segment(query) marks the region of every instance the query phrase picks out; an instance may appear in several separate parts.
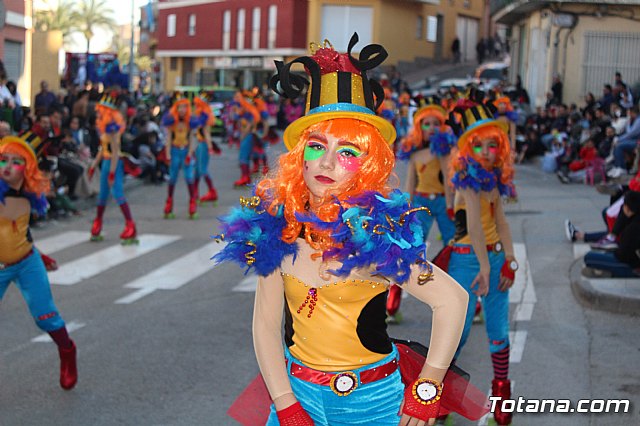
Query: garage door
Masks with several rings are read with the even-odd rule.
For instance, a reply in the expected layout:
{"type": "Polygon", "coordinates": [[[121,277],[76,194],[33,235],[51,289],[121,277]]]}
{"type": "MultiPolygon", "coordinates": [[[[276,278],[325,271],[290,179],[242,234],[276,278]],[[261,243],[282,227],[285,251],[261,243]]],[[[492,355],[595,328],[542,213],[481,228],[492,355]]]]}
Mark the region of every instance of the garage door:
{"type": "Polygon", "coordinates": [[[479,21],[476,19],[460,16],[458,15],[456,25],[456,34],[459,40],[460,40],[461,56],[462,61],[476,61],[476,53],[475,48],[478,41],[479,21]]]}
{"type": "Polygon", "coordinates": [[[17,83],[23,72],[23,45],[24,44],[12,41],[5,41],[5,46],[4,53],[5,51],[4,64],[9,80],[12,80],[17,83]]]}
{"type": "Polygon", "coordinates": [[[598,96],[602,91],[603,84],[613,84],[615,71],[620,71],[625,82],[632,84],[640,80],[640,48],[640,33],[589,32],[588,32],[585,36],[582,68],[583,72],[582,93],[592,92],[598,96]]]}

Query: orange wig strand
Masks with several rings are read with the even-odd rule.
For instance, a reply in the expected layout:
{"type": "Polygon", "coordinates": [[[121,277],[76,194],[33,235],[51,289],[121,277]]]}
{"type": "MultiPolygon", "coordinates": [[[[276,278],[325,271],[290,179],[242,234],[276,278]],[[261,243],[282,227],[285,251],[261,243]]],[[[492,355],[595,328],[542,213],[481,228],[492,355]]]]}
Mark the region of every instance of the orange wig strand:
{"type": "Polygon", "coordinates": [[[107,133],[106,128],[110,123],[116,123],[119,127],[118,133],[123,134],[126,128],[126,124],[122,115],[118,110],[111,108],[99,104],[95,107],[99,113],[96,120],[96,126],[100,135],[103,135],[107,133]]]}
{"type": "Polygon", "coordinates": [[[169,114],[173,117],[175,125],[181,121],[180,117],[179,119],[178,107],[183,104],[186,105],[187,109],[183,121],[188,124],[190,123],[191,113],[192,113],[191,108],[190,102],[186,99],[180,99],[173,104],[169,110],[169,114]]]}
{"type": "Polygon", "coordinates": [[[414,149],[419,149],[423,146],[422,133],[422,129],[421,127],[423,119],[429,116],[433,116],[440,120],[441,124],[440,128],[440,132],[445,132],[449,129],[445,124],[446,118],[444,114],[435,108],[429,108],[414,114],[413,125],[407,136],[403,141],[402,148],[406,153],[414,149]]]}
{"type": "MultiPolygon", "coordinates": [[[[256,189],[257,195],[270,202],[269,210],[273,215],[281,204],[284,208],[284,214],[287,224],[282,235],[284,241],[291,243],[300,235],[303,226],[296,218],[296,214],[306,215],[310,198],[310,192],[303,178],[304,152],[307,140],[311,132],[322,132],[340,136],[354,144],[365,154],[359,170],[337,193],[327,194],[316,212],[317,217],[324,221],[335,220],[339,212],[339,206],[335,201],[335,197],[341,205],[346,205],[347,198],[359,195],[365,191],[377,191],[386,196],[391,189],[388,182],[394,166],[394,154],[376,127],[362,121],[351,118],[337,118],[314,124],[304,131],[297,145],[290,151],[279,158],[279,168],[275,176],[266,178],[259,182],[256,189]]],[[[305,240],[316,250],[325,251],[337,244],[331,237],[331,231],[314,229],[309,226],[304,226],[305,240]]]]}
{"type": "Polygon", "coordinates": [[[471,147],[475,141],[479,141],[487,139],[492,139],[498,142],[498,150],[493,169],[501,169],[500,182],[506,185],[512,182],[514,175],[513,159],[507,134],[499,127],[492,125],[480,127],[467,137],[465,143],[458,148],[458,152],[453,156],[454,160],[451,163],[453,173],[460,171],[464,167],[463,158],[469,157],[473,158],[481,164],[485,168],[489,169],[482,159],[475,155],[471,147]]]}
{"type": "Polygon", "coordinates": [[[214,125],[215,118],[209,103],[199,97],[194,97],[194,112],[196,117],[200,116],[203,113],[207,115],[207,122],[203,125],[208,126],[214,125]]]}
{"type": "Polygon", "coordinates": [[[45,195],[50,191],[50,180],[43,176],[38,167],[38,163],[33,152],[27,147],[19,143],[12,143],[10,138],[4,138],[2,144],[0,144],[0,154],[11,154],[18,155],[24,158],[26,162],[26,165],[24,173],[24,180],[23,189],[27,192],[33,193],[38,196],[45,195]]]}

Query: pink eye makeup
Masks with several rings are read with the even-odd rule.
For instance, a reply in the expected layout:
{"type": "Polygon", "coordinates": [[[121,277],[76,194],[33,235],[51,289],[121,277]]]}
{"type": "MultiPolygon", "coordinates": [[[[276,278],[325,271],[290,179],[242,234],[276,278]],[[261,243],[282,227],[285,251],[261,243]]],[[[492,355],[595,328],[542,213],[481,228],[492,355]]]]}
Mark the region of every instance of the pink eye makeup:
{"type": "Polygon", "coordinates": [[[355,172],[360,168],[361,164],[361,160],[362,152],[356,148],[352,146],[346,146],[339,148],[337,152],[338,156],[338,162],[342,168],[349,172],[355,172]]]}

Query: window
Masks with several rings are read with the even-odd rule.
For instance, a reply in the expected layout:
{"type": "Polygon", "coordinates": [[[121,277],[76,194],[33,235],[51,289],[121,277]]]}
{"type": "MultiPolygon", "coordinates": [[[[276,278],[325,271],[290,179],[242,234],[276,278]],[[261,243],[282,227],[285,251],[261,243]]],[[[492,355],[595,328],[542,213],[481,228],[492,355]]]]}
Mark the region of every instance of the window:
{"type": "Polygon", "coordinates": [[[276,44],[276,37],[277,15],[277,5],[270,5],[268,11],[268,48],[271,49],[275,48],[276,44]]]}
{"type": "Polygon", "coordinates": [[[422,39],[423,33],[423,18],[422,16],[418,16],[416,22],[416,39],[422,39]]]}
{"type": "Polygon", "coordinates": [[[194,36],[196,33],[196,15],[194,14],[190,14],[189,17],[188,36],[194,36]]]}
{"type": "Polygon", "coordinates": [[[170,60],[170,70],[172,71],[176,71],[177,69],[177,57],[171,57],[170,60]]]}
{"type": "Polygon", "coordinates": [[[176,16],[175,14],[171,14],[167,16],[167,36],[170,37],[174,37],[176,34],[176,16]]]}
{"type": "Polygon", "coordinates": [[[229,50],[230,48],[230,38],[231,16],[231,12],[228,10],[226,10],[223,15],[223,47],[222,45],[223,50],[229,50]]]}
{"type": "Polygon", "coordinates": [[[253,9],[252,24],[252,38],[251,49],[259,49],[260,43],[261,10],[258,6],[253,9]]]}
{"type": "Polygon", "coordinates": [[[436,42],[437,40],[437,17],[433,16],[428,16],[427,19],[427,31],[426,40],[430,42],[436,42]]]}
{"type": "Polygon", "coordinates": [[[245,9],[239,9],[237,17],[237,50],[244,50],[245,25],[245,9]]]}
{"type": "Polygon", "coordinates": [[[359,42],[354,49],[359,49],[367,45],[372,43],[373,15],[373,7],[354,6],[322,5],[322,15],[321,40],[328,39],[336,49],[346,49],[353,32],[357,32],[359,36],[359,42]]]}

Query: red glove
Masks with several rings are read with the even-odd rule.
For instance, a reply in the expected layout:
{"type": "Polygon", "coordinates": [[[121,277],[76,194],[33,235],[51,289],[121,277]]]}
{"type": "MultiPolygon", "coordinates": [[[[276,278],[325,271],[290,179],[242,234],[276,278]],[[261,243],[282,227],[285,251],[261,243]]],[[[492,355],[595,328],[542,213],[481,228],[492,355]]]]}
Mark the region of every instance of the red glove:
{"type": "Polygon", "coordinates": [[[453,208],[447,208],[446,211],[446,213],[448,217],[451,221],[455,221],[455,213],[453,208]]]}
{"type": "Polygon", "coordinates": [[[510,264],[513,260],[506,259],[502,266],[501,271],[501,275],[507,278],[512,281],[514,280],[515,276],[515,271],[510,268],[510,264]]]}
{"type": "Polygon", "coordinates": [[[185,165],[188,166],[190,165],[191,161],[191,156],[189,155],[188,154],[185,158],[185,165]]]}
{"type": "Polygon", "coordinates": [[[412,385],[405,387],[404,398],[403,414],[425,421],[438,417],[440,405],[440,400],[442,392],[442,385],[435,380],[419,378],[412,385]],[[421,392],[419,387],[429,387],[433,391],[429,394],[433,397],[427,400],[424,399],[424,392],[421,392]]]}
{"type": "Polygon", "coordinates": [[[115,172],[110,172],[108,176],[108,183],[110,186],[113,185],[113,184],[115,180],[115,172]]]}
{"type": "Polygon", "coordinates": [[[94,167],[90,167],[88,170],[87,175],[89,181],[91,181],[92,180],[95,173],[95,169],[94,167]]]}
{"type": "Polygon", "coordinates": [[[304,409],[298,401],[296,403],[284,409],[280,410],[276,412],[279,422],[281,426],[313,426],[315,425],[313,421],[309,415],[304,409]]]}

